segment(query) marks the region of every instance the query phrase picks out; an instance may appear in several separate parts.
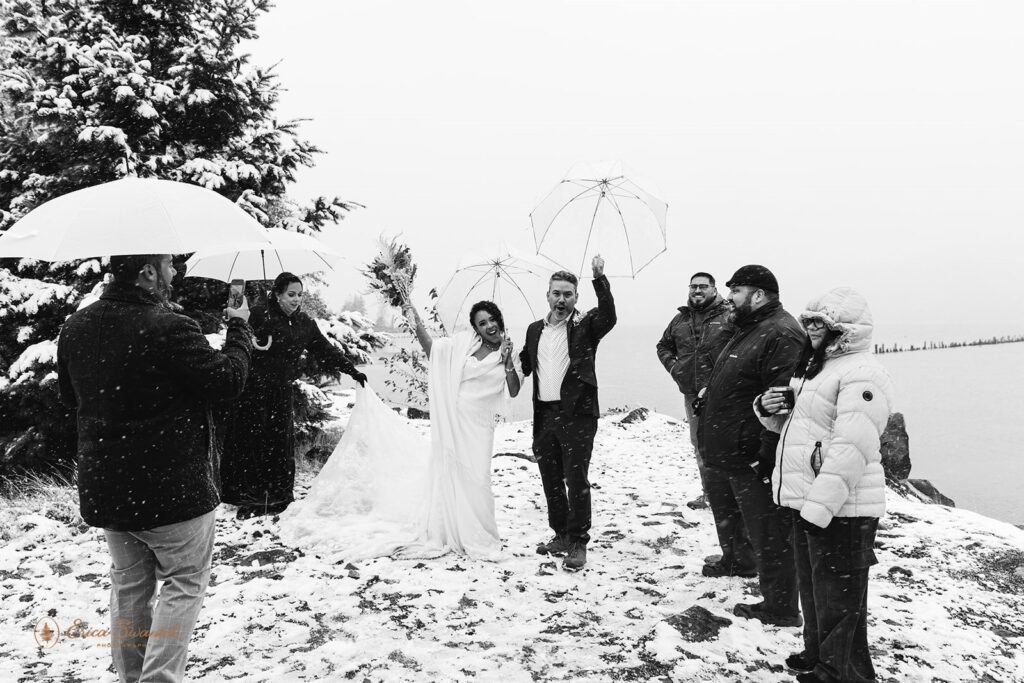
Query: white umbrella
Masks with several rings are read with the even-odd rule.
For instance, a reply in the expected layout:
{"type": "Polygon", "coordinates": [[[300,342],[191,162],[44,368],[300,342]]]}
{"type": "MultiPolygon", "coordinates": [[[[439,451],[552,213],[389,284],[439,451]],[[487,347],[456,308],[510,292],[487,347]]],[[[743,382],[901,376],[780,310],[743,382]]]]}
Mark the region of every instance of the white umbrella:
{"type": "Polygon", "coordinates": [[[606,260],[605,273],[610,276],[634,277],[657,256],[666,250],[666,224],[667,204],[656,196],[656,192],[648,182],[639,179],[619,162],[583,162],[575,165],[566,176],[530,214],[537,253],[548,258],[581,277],[589,276],[592,257],[598,253],[606,260]]]}
{"type": "Polygon", "coordinates": [[[268,271],[274,276],[285,271],[300,275],[326,270],[333,270],[335,265],[343,258],[339,252],[312,236],[282,229],[270,229],[263,231],[270,243],[265,246],[253,248],[247,244],[238,249],[229,245],[199,250],[186,261],[186,277],[203,277],[229,282],[235,278],[247,280],[266,280],[268,271]]]}
{"type": "Polygon", "coordinates": [[[501,308],[507,330],[525,331],[528,324],[540,318],[547,308],[545,293],[550,275],[556,268],[544,263],[538,258],[502,244],[490,250],[463,255],[455,272],[439,293],[436,305],[439,317],[450,332],[470,327],[468,315],[473,304],[481,300],[491,300],[501,308]]]}
{"type": "Polygon", "coordinates": [[[267,242],[264,231],[257,221],[229,199],[202,187],[167,180],[129,177],[72,192],[51,200],[34,209],[0,237],[0,257],[25,257],[50,261],[61,261],[103,256],[141,254],[180,254],[223,243],[248,244],[256,247],[267,242]]]}

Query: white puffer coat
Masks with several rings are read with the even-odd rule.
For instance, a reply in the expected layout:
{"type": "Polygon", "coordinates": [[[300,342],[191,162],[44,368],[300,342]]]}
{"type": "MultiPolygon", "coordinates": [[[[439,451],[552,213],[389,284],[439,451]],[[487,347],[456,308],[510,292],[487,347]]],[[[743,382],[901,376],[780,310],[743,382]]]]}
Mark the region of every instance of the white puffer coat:
{"type": "Polygon", "coordinates": [[[809,303],[800,320],[823,319],[828,327],[843,333],[827,349],[821,371],[812,379],[794,378],[791,383],[797,393],[796,405],[789,415],[759,417],[766,427],[781,434],[772,479],[773,499],[779,505],[799,510],[803,518],[820,527],[827,527],[833,517],[881,517],[885,510],[885,479],[880,456],[880,437],[886,425],[893,403],[893,387],[888,373],[871,352],[872,318],[865,299],[854,290],[842,286],[809,303]],[[811,460],[820,448],[820,470],[816,476],[811,460]]]}

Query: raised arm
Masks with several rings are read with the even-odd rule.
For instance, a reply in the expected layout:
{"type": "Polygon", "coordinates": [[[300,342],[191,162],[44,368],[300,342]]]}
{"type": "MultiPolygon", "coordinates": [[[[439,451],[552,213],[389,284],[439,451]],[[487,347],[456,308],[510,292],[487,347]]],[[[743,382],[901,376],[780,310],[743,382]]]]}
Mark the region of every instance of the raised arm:
{"type": "Polygon", "coordinates": [[[593,284],[598,303],[595,315],[592,315],[591,326],[595,339],[601,339],[613,328],[617,321],[616,310],[608,279],[604,275],[604,261],[600,255],[595,255],[592,262],[593,274],[593,284]]]}
{"type": "Polygon", "coordinates": [[[195,392],[211,400],[223,400],[235,398],[241,393],[247,380],[252,350],[252,330],[246,320],[236,317],[229,318],[223,349],[219,351],[213,349],[194,321],[179,315],[167,321],[160,335],[159,357],[171,373],[193,388],[195,392]]]}
{"type": "Polygon", "coordinates": [[[420,317],[416,309],[409,301],[403,307],[403,312],[412,324],[415,336],[427,356],[429,357],[433,343],[433,339],[426,330],[420,317]]]}

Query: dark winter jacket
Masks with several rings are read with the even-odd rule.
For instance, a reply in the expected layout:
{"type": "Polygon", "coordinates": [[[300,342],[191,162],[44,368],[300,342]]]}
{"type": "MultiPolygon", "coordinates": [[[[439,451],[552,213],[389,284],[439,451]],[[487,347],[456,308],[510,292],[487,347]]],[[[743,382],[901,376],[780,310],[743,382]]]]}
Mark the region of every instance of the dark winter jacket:
{"type": "Polygon", "coordinates": [[[787,386],[802,352],[806,335],[799,323],[776,301],[735,320],[736,332],[718,359],[710,376],[698,430],[700,447],[706,466],[729,470],[738,470],[750,467],[755,462],[761,475],[770,476],[774,464],[778,434],[765,429],[751,409],[753,400],[771,386],[787,386]]]}
{"type": "Polygon", "coordinates": [[[729,321],[730,305],[723,299],[719,296],[702,311],[685,306],[681,307],[664,332],[657,346],[659,360],[675,381],[681,392],[688,396],[696,396],[699,391],[706,386],[716,359],[734,334],[735,328],[729,321]]]}
{"type": "Polygon", "coordinates": [[[196,323],[161,306],[157,298],[138,287],[112,283],[99,301],[73,314],[64,325],[58,343],[58,380],[62,400],[77,411],[78,449],[78,485],[82,517],[89,525],[123,531],[145,530],[198,517],[217,507],[219,500],[215,484],[210,408],[211,401],[235,398],[245,386],[251,353],[251,328],[241,320],[230,321],[223,351],[214,351],[196,323]]]}
{"type": "Polygon", "coordinates": [[[358,372],[342,351],[326,339],[313,319],[300,309],[288,317],[273,299],[267,304],[254,307],[251,311],[250,320],[258,342],[262,347],[271,336],[273,342],[268,350],[254,352],[252,375],[266,381],[289,383],[302,375],[301,356],[308,351],[320,364],[319,369],[328,374],[340,372],[351,375],[358,372]]]}
{"type": "MultiPolygon", "coordinates": [[[[571,316],[567,321],[567,333],[569,349],[569,367],[562,383],[560,392],[563,414],[570,415],[599,417],[598,390],[595,363],[596,353],[599,342],[614,326],[617,320],[615,306],[607,277],[602,276],[592,280],[599,306],[580,316],[571,316]]],[[[520,354],[520,358],[524,375],[529,376],[536,369],[540,337],[544,327],[544,319],[533,322],[527,329],[526,342],[520,354]]],[[[533,391],[534,408],[536,412],[540,385],[535,376],[533,391]]],[[[534,420],[535,429],[540,426],[540,420],[534,420]]]]}

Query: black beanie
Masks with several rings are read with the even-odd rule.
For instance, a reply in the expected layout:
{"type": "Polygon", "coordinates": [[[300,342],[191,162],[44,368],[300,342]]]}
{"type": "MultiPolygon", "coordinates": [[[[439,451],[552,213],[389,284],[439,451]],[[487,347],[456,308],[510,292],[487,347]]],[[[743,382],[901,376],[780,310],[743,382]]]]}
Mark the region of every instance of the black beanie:
{"type": "Polygon", "coordinates": [[[779,294],[779,288],[777,280],[773,273],[766,267],[759,265],[745,265],[737,270],[732,277],[726,284],[727,287],[740,286],[750,286],[779,294]]]}

